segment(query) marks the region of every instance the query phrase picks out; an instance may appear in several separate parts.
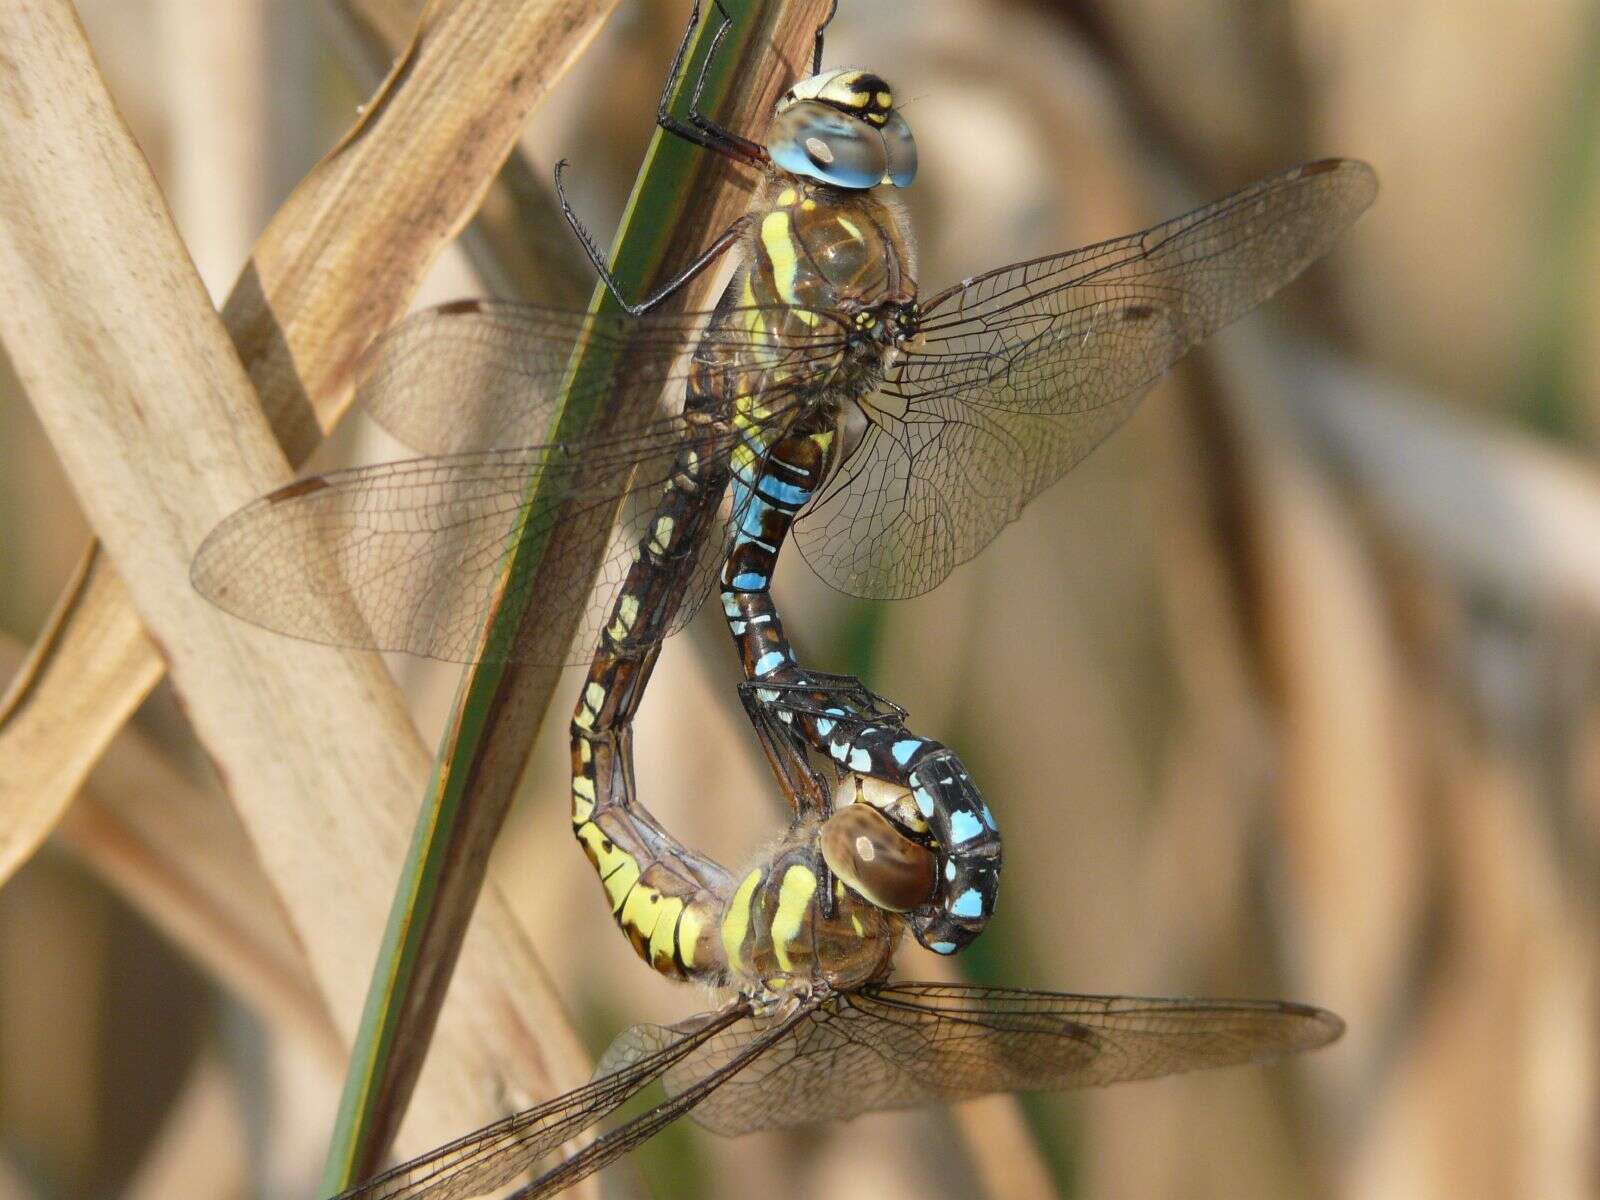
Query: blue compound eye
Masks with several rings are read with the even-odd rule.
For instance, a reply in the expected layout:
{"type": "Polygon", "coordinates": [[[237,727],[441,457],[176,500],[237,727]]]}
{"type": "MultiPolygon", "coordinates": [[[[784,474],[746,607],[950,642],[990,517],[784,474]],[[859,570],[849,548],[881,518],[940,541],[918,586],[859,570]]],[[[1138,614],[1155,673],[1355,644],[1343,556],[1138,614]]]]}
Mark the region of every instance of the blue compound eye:
{"type": "Polygon", "coordinates": [[[820,102],[801,100],[785,107],[772,121],[766,148],[774,165],[787,172],[843,188],[865,191],[883,182],[889,167],[884,139],[876,128],[820,102]]]}
{"type": "Polygon", "coordinates": [[[917,149],[910,127],[898,112],[889,114],[880,132],[886,150],[887,168],[884,180],[896,187],[908,187],[915,177],[918,164],[917,149]]]}

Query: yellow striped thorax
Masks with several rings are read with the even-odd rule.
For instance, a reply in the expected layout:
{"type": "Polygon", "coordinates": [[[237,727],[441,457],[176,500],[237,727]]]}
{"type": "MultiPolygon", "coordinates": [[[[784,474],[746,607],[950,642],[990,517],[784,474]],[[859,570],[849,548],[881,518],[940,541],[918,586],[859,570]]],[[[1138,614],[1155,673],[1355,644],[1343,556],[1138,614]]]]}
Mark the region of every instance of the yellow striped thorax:
{"type": "Polygon", "coordinates": [[[825,984],[840,989],[854,988],[886,974],[903,925],[903,920],[870,904],[849,889],[837,885],[831,898],[820,893],[821,881],[827,877],[818,843],[817,824],[809,822],[792,832],[777,849],[743,877],[728,900],[719,924],[729,983],[767,993],[825,984]],[[824,916],[825,900],[832,913],[824,916]]]}
{"type": "Polygon", "coordinates": [[[918,164],[914,138],[904,118],[895,110],[892,89],[877,74],[857,69],[838,69],[800,80],[778,100],[765,147],[774,165],[790,174],[809,178],[844,189],[866,190],[885,184],[903,188],[913,182],[918,164]]]}
{"type": "Polygon", "coordinates": [[[839,314],[851,314],[855,326],[849,332],[889,346],[900,331],[897,314],[915,317],[916,267],[914,246],[900,208],[869,192],[852,192],[778,174],[751,205],[745,272],[740,294],[741,314],[747,322],[761,321],[761,332],[777,346],[800,346],[793,359],[812,377],[825,367],[804,346],[839,334],[839,314]]]}

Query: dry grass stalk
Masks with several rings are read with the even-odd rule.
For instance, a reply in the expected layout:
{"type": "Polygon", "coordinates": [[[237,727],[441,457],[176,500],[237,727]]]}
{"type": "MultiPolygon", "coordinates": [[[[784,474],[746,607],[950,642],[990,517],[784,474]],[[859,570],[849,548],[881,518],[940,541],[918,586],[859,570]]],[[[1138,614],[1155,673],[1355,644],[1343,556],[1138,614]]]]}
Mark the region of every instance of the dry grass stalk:
{"type": "MultiPolygon", "coordinates": [[[[529,110],[585,45],[615,0],[432,0],[413,43],[354,129],[273,217],[225,310],[225,322],[246,363],[278,439],[293,464],[300,464],[348,404],[351,367],[371,339],[402,312],[427,268],[469,217],[513,143],[529,110]]],[[[111,738],[159,677],[161,658],[127,608],[115,573],[89,567],[90,550],[79,573],[82,581],[62,599],[63,619],[48,633],[48,653],[27,682],[26,715],[0,705],[0,808],[63,809],[111,738]],[[96,627],[80,632],[77,623],[88,620],[96,627]]],[[[16,860],[0,856],[0,880],[16,860]]]]}
{"type": "MultiPolygon", "coordinates": [[[[0,101],[0,129],[14,165],[2,184],[7,216],[0,228],[6,310],[0,333],[97,529],[110,548],[144,618],[160,638],[193,721],[244,815],[344,1034],[353,1029],[415,797],[428,760],[377,657],[313,649],[247,630],[210,609],[187,585],[187,561],[209,526],[247,498],[285,479],[287,470],[238,360],[178,242],[145,167],[106,95],[69,8],[51,3],[2,18],[15,84],[0,101]]],[[[583,1060],[525,944],[492,900],[464,955],[456,995],[420,1090],[411,1144],[430,1143],[496,1113],[494,1096],[513,1079],[526,1086],[575,1083],[583,1060]]],[[[314,344],[305,369],[327,398],[330,355],[312,323],[287,325],[314,344]]],[[[291,339],[257,342],[285,383],[291,339]]],[[[324,317],[334,316],[324,277],[307,302],[324,317]]],[[[329,161],[337,167],[375,126],[371,116],[362,132],[329,161]]],[[[358,217],[349,211],[319,234],[332,241],[358,217]]],[[[260,278],[271,277],[267,263],[296,263],[293,252],[263,254],[260,278]]],[[[246,304],[259,320],[278,325],[270,306],[246,304]]]]}

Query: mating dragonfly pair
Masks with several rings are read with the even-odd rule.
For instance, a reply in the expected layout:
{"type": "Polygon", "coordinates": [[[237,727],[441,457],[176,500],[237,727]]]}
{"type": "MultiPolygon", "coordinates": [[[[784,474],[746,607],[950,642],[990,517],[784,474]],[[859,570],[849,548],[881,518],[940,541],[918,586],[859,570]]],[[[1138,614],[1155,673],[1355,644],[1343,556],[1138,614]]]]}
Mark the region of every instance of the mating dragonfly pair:
{"type": "MultiPolygon", "coordinates": [[[[892,953],[907,927],[929,949],[950,954],[975,937],[993,909],[1000,837],[969,776],[950,750],[906,730],[903,712],[850,680],[796,663],[768,588],[790,528],[810,565],[837,588],[866,597],[910,596],[933,588],[1124,420],[1150,384],[1188,348],[1294,279],[1373,200],[1376,179],[1363,163],[1329,160],[1298,167],[1140,234],[995,270],[922,299],[903,216],[876,193],[915,177],[915,143],[885,81],[865,71],[821,71],[822,29],[811,74],[782,97],[763,143],[743,138],[699,113],[704,67],[685,123],[668,113],[699,10],[673,64],[657,119],[668,131],[760,170],[749,211],[686,274],[618,320],[505,304],[452,304],[410,319],[378,343],[360,397],[368,412],[406,443],[435,457],[337,472],[284,487],[227,519],[199,550],[193,579],[219,605],[268,628],[320,641],[469,661],[480,649],[479,627],[513,544],[575,521],[613,530],[600,572],[558,599],[551,617],[577,618],[588,673],[572,724],[572,823],[630,943],[657,971],[734,991],[728,1005],[677,1026],[636,1025],[615,1040],[588,1085],[360,1184],[346,1197],[462,1197],[505,1186],[659,1078],[668,1099],[540,1175],[515,1195],[549,1197],[686,1114],[724,1134],[1003,1091],[1095,1085],[1259,1059],[1326,1044],[1342,1029],[1332,1013],[1284,1002],[1167,1000],[888,981],[892,953]],[[663,639],[690,619],[715,584],[744,664],[743,700],[795,818],[780,844],[741,876],[676,841],[636,800],[630,729],[663,639]],[[617,435],[537,445],[558,404],[596,400],[624,374],[629,387],[682,395],[682,405],[617,435]],[[712,314],[664,314],[659,302],[727,250],[741,267],[712,314]],[[574,383],[567,370],[575,351],[599,348],[623,365],[609,382],[574,383]]],[[[536,663],[569,662],[571,619],[526,626],[504,653],[536,663]]],[[[562,202],[600,276],[617,292],[600,252],[562,202]]],[[[723,12],[706,63],[730,26],[723,12]]]]}

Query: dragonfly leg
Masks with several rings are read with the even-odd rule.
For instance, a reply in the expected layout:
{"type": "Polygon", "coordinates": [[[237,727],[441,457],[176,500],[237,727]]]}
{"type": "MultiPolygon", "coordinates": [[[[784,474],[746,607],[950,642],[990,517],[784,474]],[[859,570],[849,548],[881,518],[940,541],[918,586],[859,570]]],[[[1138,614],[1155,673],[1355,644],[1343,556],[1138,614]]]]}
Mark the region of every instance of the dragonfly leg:
{"type": "Polygon", "coordinates": [[[740,698],[770,765],[797,818],[815,813],[825,817],[832,810],[832,788],[813,765],[803,740],[791,725],[792,713],[766,702],[757,694],[762,688],[748,680],[738,684],[740,698]]]}
{"type": "Polygon", "coordinates": [[[657,123],[662,129],[695,145],[748,164],[764,163],[767,158],[765,149],[757,143],[734,133],[703,115],[700,106],[710,66],[734,21],[721,0],[714,0],[720,22],[700,68],[691,96],[688,123],[673,116],[670,110],[673,94],[680,79],[694,31],[700,20],[700,5],[697,0],[692,9],[688,26],[680,43],[658,102],[657,123]]]}
{"type": "Polygon", "coordinates": [[[903,727],[907,712],[904,708],[868,688],[858,677],[812,670],[806,667],[791,681],[769,681],[762,689],[775,692],[786,709],[812,718],[847,715],[860,721],[903,727]]]}
{"type": "Polygon", "coordinates": [[[658,124],[664,129],[703,147],[750,164],[762,164],[768,161],[766,149],[758,143],[735,133],[707,116],[701,111],[701,103],[710,65],[734,21],[722,0],[713,0],[721,21],[704,58],[692,92],[689,107],[689,129],[670,115],[669,106],[671,85],[662,95],[658,108],[658,124]]]}
{"type": "Polygon", "coordinates": [[[555,168],[555,182],[560,208],[594,268],[612,296],[629,315],[640,316],[653,310],[678,291],[739,240],[746,228],[742,218],[718,236],[709,248],[677,275],[641,301],[631,302],[623,294],[619,283],[609,268],[604,256],[566,197],[562,179],[567,160],[560,160],[555,168]]]}
{"type": "Polygon", "coordinates": [[[823,60],[825,31],[836,15],[838,4],[837,0],[833,0],[828,13],[815,32],[812,74],[816,75],[821,73],[823,60]]]}

